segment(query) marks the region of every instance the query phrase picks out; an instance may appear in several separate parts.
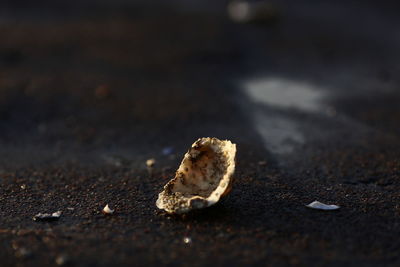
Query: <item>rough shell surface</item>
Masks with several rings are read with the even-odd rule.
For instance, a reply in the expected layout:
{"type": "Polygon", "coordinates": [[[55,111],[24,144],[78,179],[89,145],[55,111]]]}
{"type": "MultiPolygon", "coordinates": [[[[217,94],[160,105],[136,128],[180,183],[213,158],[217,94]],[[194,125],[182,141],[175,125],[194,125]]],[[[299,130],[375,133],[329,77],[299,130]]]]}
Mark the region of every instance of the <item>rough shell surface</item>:
{"type": "Polygon", "coordinates": [[[218,202],[220,198],[229,192],[232,182],[232,178],[235,168],[235,163],[236,145],[227,140],[220,140],[216,138],[199,138],[191,147],[184,157],[176,173],[175,177],[164,186],[164,190],[160,193],[156,204],[159,209],[163,209],[169,213],[185,213],[194,209],[198,209],[208,207],[218,202]]]}

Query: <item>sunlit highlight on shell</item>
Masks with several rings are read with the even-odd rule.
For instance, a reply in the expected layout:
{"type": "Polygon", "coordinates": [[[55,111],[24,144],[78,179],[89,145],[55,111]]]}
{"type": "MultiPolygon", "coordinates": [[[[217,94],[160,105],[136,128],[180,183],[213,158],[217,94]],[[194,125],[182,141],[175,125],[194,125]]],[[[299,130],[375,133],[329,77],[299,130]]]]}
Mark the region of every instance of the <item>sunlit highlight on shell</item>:
{"type": "Polygon", "coordinates": [[[220,140],[216,138],[201,138],[196,141],[185,155],[176,173],[175,177],[164,186],[164,190],[160,193],[156,204],[159,209],[163,209],[169,213],[185,213],[197,209],[208,207],[218,202],[222,196],[226,195],[230,190],[232,182],[232,178],[235,168],[235,163],[236,145],[227,140],[220,140]]]}

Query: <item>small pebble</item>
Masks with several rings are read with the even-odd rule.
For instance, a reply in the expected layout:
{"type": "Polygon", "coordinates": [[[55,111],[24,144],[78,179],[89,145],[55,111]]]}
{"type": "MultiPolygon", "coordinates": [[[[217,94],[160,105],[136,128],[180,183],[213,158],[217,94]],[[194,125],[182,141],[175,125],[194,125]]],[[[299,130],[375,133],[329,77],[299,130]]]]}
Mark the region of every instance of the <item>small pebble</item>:
{"type": "Polygon", "coordinates": [[[65,264],[68,261],[68,257],[65,255],[60,255],[58,256],[57,256],[55,260],[56,264],[60,266],[65,264]]]}
{"type": "Polygon", "coordinates": [[[183,240],[184,243],[187,244],[191,243],[192,241],[193,240],[189,237],[184,237],[183,240]]]}
{"type": "Polygon", "coordinates": [[[155,160],[154,158],[150,158],[152,159],[148,159],[146,162],[146,166],[149,167],[149,168],[154,166],[156,161],[155,160]]]}
{"type": "Polygon", "coordinates": [[[102,209],[104,210],[102,210],[104,214],[109,215],[113,214],[115,210],[110,209],[109,205],[108,204],[102,209]]]}

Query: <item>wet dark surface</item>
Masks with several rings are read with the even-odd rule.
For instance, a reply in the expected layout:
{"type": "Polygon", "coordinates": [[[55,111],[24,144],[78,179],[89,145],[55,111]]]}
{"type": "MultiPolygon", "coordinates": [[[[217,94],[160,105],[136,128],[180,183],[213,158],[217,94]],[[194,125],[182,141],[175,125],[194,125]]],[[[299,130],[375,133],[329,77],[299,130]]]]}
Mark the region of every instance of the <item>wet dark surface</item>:
{"type": "Polygon", "coordinates": [[[279,20],[270,24],[234,24],[226,15],[224,2],[192,5],[179,0],[170,5],[119,1],[113,4],[89,2],[53,6],[45,2],[40,8],[21,2],[4,4],[0,24],[0,237],[0,260],[2,266],[39,266],[56,265],[79,266],[174,265],[279,265],[368,266],[399,265],[400,203],[400,166],[399,45],[397,5],[371,2],[279,2],[279,20]],[[172,177],[188,147],[198,138],[211,135],[236,142],[238,150],[235,183],[230,195],[213,207],[182,216],[167,215],[155,207],[155,201],[164,184],[172,177]],[[340,210],[327,212],[307,209],[304,205],[315,200],[341,206],[340,210]],[[32,217],[39,212],[50,213],[62,210],[60,219],[49,222],[32,221],[32,217]],[[148,158],[156,158],[153,174],[148,173],[145,163],[148,158]],[[107,203],[117,211],[111,216],[102,215],[101,210],[107,203]],[[173,155],[163,155],[162,150],[173,147],[173,155]]]}

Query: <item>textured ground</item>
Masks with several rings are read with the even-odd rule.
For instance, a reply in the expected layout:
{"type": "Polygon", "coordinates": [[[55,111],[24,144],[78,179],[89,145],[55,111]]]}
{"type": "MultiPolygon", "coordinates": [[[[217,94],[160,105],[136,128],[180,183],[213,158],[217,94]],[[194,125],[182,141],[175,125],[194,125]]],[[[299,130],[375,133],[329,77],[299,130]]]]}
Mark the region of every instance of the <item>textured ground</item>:
{"type": "Polygon", "coordinates": [[[0,259],[1,266],[36,266],[59,265],[75,266],[178,265],[242,265],[398,266],[400,262],[400,135],[399,46],[397,6],[354,1],[310,3],[306,1],[279,2],[279,20],[274,23],[241,25],[232,23],[226,16],[224,2],[192,5],[180,0],[168,5],[118,1],[113,4],[87,1],[81,6],[68,3],[59,6],[35,5],[22,2],[3,4],[0,22],[0,259]],[[231,194],[216,206],[184,216],[170,216],[156,209],[155,200],[162,187],[173,175],[184,153],[193,141],[205,135],[233,140],[238,147],[236,180],[231,194]],[[315,200],[341,205],[340,211],[324,212],[307,209],[304,205],[315,200]],[[37,222],[31,218],[39,212],[53,212],[59,210],[63,212],[59,221],[37,222]],[[107,203],[117,211],[111,216],[104,216],[100,211],[107,203]],[[151,157],[157,160],[153,173],[147,171],[145,161],[151,157]],[[172,155],[163,155],[162,150],[168,147],[174,148],[172,155]]]}

